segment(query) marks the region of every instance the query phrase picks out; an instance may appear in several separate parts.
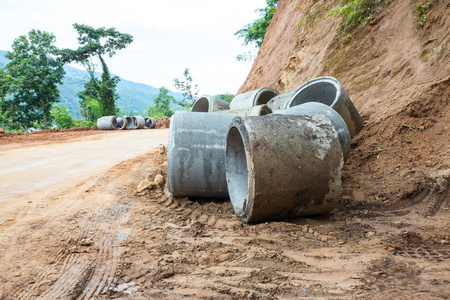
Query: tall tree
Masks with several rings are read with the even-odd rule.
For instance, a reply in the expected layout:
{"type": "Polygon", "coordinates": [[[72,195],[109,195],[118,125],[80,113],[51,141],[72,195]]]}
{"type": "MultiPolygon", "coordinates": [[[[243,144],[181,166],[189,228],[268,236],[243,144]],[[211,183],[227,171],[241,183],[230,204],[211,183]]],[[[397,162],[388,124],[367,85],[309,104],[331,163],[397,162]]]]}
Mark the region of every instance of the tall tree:
{"type": "MultiPolygon", "coordinates": [[[[260,18],[246,25],[235,33],[239,38],[244,38],[243,45],[256,44],[256,48],[259,49],[261,46],[265,36],[266,32],[274,14],[277,5],[279,0],[266,0],[267,6],[263,8],[257,9],[256,12],[260,14],[260,18]]],[[[254,59],[256,55],[251,52],[238,55],[237,58],[238,61],[250,61],[254,59]]]]}
{"type": "Polygon", "coordinates": [[[193,84],[193,80],[189,70],[187,67],[183,73],[184,79],[175,78],[174,81],[174,85],[178,91],[179,90],[183,95],[183,99],[177,103],[179,105],[184,107],[188,110],[194,103],[199,91],[198,89],[198,85],[197,84],[193,84]]]}
{"type": "Polygon", "coordinates": [[[174,113],[174,111],[170,109],[170,105],[171,103],[175,103],[175,98],[167,93],[169,93],[169,91],[166,87],[161,87],[159,91],[159,95],[154,99],[153,98],[154,105],[150,106],[148,111],[147,114],[149,117],[161,118],[163,116],[171,117],[174,113]]]}
{"type": "Polygon", "coordinates": [[[100,80],[90,78],[93,84],[97,80],[98,85],[92,85],[97,88],[98,102],[100,104],[102,115],[114,115],[118,112],[114,101],[119,97],[115,91],[117,85],[120,79],[116,76],[111,76],[103,56],[107,54],[111,57],[115,55],[117,50],[125,49],[133,40],[133,36],[129,34],[121,33],[114,28],[105,29],[104,27],[96,29],[90,26],[75,23],[73,26],[79,35],[78,40],[80,46],[77,50],[65,49],[62,52],[67,62],[73,61],[85,64],[89,64],[89,58],[96,57],[99,59],[103,72],[100,80]]]}
{"type": "Polygon", "coordinates": [[[4,114],[8,115],[11,121],[10,127],[15,129],[26,128],[36,125],[46,128],[50,125],[52,120],[50,112],[51,108],[59,99],[59,91],[57,85],[62,83],[65,72],[59,50],[55,45],[55,36],[47,32],[33,29],[28,34],[28,36],[22,35],[13,42],[12,51],[7,52],[6,56],[10,61],[5,68],[7,70],[0,72],[0,89],[5,96],[0,101],[0,109],[4,114]]]}

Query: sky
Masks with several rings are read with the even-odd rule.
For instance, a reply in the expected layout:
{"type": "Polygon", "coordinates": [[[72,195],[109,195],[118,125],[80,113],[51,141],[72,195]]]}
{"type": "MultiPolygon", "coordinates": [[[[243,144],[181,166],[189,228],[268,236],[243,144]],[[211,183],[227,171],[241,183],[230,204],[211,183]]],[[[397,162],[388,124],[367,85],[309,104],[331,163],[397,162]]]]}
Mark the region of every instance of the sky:
{"type": "MultiPolygon", "coordinates": [[[[265,0],[228,0],[224,1],[210,0],[150,0],[144,1],[128,0],[0,0],[0,50],[9,51],[14,40],[21,35],[27,35],[32,28],[53,33],[56,37],[55,45],[59,48],[77,49],[77,34],[72,24],[77,23],[84,24],[97,28],[102,27],[109,28],[113,27],[120,32],[131,34],[135,39],[127,48],[118,51],[115,56],[106,60],[110,72],[124,79],[146,84],[159,88],[163,86],[176,92],[173,82],[174,78],[182,79],[184,70],[189,67],[194,84],[198,84],[199,95],[208,94],[213,95],[225,93],[235,94],[249,73],[252,62],[236,62],[236,55],[252,50],[251,46],[245,47],[234,33],[260,16],[254,11],[266,5],[265,0]]],[[[72,64],[73,67],[83,68],[72,64]]]]}

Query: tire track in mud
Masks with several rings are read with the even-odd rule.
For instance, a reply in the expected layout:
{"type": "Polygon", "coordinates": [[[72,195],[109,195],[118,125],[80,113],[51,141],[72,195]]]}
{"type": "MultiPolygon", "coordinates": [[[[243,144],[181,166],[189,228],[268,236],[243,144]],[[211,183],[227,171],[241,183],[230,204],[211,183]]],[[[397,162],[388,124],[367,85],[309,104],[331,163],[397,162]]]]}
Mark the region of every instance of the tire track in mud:
{"type": "MultiPolygon", "coordinates": [[[[38,271],[10,289],[8,293],[0,293],[0,298],[9,299],[59,299],[63,298],[78,299],[106,298],[116,284],[116,275],[120,262],[120,257],[124,248],[120,245],[128,236],[127,229],[123,227],[129,217],[129,212],[134,203],[128,199],[126,186],[135,184],[137,174],[131,176],[127,173],[123,173],[123,165],[118,165],[92,184],[81,186],[81,191],[60,197],[56,200],[67,203],[65,206],[59,201],[51,211],[52,217],[43,222],[42,226],[43,234],[52,241],[44,249],[38,242],[34,241],[34,246],[47,254],[46,261],[38,271]],[[75,212],[71,214],[66,212],[69,206],[75,207],[75,212]],[[116,175],[121,175],[126,180],[118,180],[116,175]],[[80,201],[89,206],[74,203],[80,201]],[[76,205],[81,205],[77,210],[76,205]]],[[[138,171],[142,167],[137,163],[138,171]]],[[[31,236],[26,240],[34,240],[31,236]]]]}

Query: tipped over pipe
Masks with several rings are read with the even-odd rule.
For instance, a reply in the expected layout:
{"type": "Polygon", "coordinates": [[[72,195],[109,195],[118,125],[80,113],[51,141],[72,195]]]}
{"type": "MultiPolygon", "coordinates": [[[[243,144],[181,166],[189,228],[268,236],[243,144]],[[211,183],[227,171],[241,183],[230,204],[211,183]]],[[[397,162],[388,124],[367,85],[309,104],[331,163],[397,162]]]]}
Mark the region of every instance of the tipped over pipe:
{"type": "Polygon", "coordinates": [[[116,123],[117,116],[105,116],[100,118],[97,121],[97,126],[99,130],[114,130],[117,128],[116,123]]]}
{"type": "Polygon", "coordinates": [[[224,100],[218,99],[212,96],[208,95],[203,95],[195,102],[191,109],[191,112],[216,112],[225,111],[230,109],[230,104],[224,100]]]}
{"type": "Polygon", "coordinates": [[[266,104],[274,97],[280,94],[275,90],[271,88],[263,88],[256,90],[237,95],[233,99],[230,104],[230,110],[236,110],[248,108],[254,106],[266,104]]]}

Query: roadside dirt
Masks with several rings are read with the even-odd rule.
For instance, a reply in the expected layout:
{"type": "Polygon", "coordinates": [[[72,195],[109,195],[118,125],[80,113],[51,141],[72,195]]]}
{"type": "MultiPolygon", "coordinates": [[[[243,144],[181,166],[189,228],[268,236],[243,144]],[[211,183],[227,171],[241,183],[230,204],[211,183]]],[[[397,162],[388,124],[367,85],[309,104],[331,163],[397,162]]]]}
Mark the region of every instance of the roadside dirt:
{"type": "MultiPolygon", "coordinates": [[[[309,1],[281,0],[252,70],[240,92],[268,86],[283,92],[292,90],[308,80],[321,75],[334,76],[340,80],[365,120],[365,129],[352,139],[352,150],[343,171],[343,193],[340,207],[328,216],[301,218],[247,225],[243,225],[235,215],[229,202],[210,199],[172,198],[163,185],[137,195],[136,190],[142,180],[153,181],[157,174],[166,176],[166,154],[161,148],[118,164],[108,170],[96,173],[75,184],[69,181],[62,187],[42,194],[24,195],[16,199],[21,206],[0,215],[0,299],[349,299],[450,299],[450,59],[450,3],[442,0],[433,1],[425,26],[417,30],[416,13],[409,0],[391,1],[376,14],[370,24],[342,41],[336,40],[335,29],[339,18],[331,19],[325,15],[338,1],[309,1]],[[311,13],[302,20],[305,12],[311,13]]],[[[59,140],[64,143],[95,131],[76,136],[50,132],[44,143],[59,140]]],[[[4,146],[18,149],[32,145],[24,138],[4,146]]]]}
{"type": "MultiPolygon", "coordinates": [[[[387,299],[445,299],[449,297],[450,285],[450,206],[448,194],[449,173],[428,178],[423,188],[405,196],[405,201],[392,205],[371,204],[363,194],[364,177],[360,179],[356,160],[345,167],[344,190],[341,207],[329,216],[293,219],[257,224],[245,225],[235,216],[229,201],[210,199],[206,200],[171,197],[163,185],[137,195],[136,188],[145,179],[152,181],[159,174],[165,176],[167,163],[164,148],[160,147],[151,152],[123,162],[104,172],[98,173],[75,185],[68,184],[43,196],[39,194],[20,197],[22,208],[0,215],[0,299],[302,299],[387,299]],[[362,186],[356,191],[350,189],[355,183],[362,186]],[[350,201],[350,197],[360,199],[357,203],[350,201]]],[[[406,183],[396,182],[396,177],[385,177],[390,183],[405,187],[406,183]]],[[[361,149],[357,143],[350,156],[357,157],[361,149]]]]}

